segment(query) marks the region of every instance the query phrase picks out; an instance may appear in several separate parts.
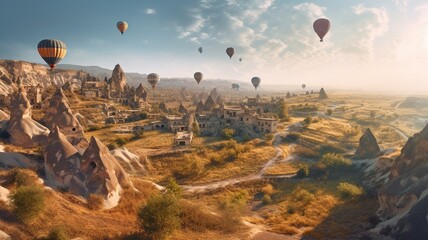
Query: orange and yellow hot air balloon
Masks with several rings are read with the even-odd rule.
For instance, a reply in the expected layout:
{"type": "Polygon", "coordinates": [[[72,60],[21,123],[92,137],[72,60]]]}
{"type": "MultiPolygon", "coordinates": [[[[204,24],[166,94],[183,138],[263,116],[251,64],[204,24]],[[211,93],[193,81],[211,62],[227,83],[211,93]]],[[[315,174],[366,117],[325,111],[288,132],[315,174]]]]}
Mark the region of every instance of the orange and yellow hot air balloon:
{"type": "Polygon", "coordinates": [[[51,70],[55,68],[56,64],[63,58],[64,58],[67,52],[67,48],[64,42],[54,39],[45,39],[41,41],[40,41],[38,45],[38,51],[40,55],[49,66],[50,66],[51,70]]]}
{"type": "Polygon", "coordinates": [[[122,36],[123,34],[127,29],[128,27],[128,23],[124,21],[120,21],[118,23],[117,21],[117,26],[118,30],[121,32],[122,36]]]}

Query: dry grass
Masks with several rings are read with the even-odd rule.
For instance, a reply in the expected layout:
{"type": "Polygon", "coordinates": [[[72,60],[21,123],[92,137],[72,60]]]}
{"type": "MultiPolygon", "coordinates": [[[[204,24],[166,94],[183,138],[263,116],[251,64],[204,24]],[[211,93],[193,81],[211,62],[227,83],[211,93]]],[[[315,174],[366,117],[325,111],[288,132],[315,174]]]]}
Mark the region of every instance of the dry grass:
{"type": "Polygon", "coordinates": [[[273,165],[269,167],[265,170],[265,175],[282,175],[295,174],[299,170],[299,166],[298,163],[290,162],[286,162],[284,163],[280,163],[273,165]]]}

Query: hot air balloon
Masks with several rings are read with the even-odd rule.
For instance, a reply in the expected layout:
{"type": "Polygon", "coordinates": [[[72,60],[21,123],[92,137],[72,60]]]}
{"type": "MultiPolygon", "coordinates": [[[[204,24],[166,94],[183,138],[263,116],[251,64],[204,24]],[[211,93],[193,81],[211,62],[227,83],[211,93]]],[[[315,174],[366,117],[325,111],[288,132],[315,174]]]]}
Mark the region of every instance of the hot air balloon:
{"type": "Polygon", "coordinates": [[[231,59],[234,54],[235,51],[234,48],[230,47],[226,49],[226,52],[227,54],[230,58],[231,59]]]}
{"type": "Polygon", "coordinates": [[[118,23],[117,21],[117,26],[118,30],[121,32],[122,36],[123,34],[127,29],[128,27],[128,23],[123,21],[119,21],[118,23]]]}
{"type": "Polygon", "coordinates": [[[201,47],[199,47],[198,50],[201,55],[203,51],[203,48],[201,47]]]}
{"type": "Polygon", "coordinates": [[[305,89],[306,85],[307,84],[302,84],[302,88],[305,89]]]}
{"type": "Polygon", "coordinates": [[[234,89],[239,90],[240,86],[239,84],[233,83],[232,85],[232,89],[234,89]]]}
{"type": "Polygon", "coordinates": [[[160,80],[160,78],[158,74],[155,73],[151,73],[147,76],[147,80],[152,87],[154,89],[156,85],[157,85],[160,80]]]}
{"type": "Polygon", "coordinates": [[[198,84],[200,83],[200,82],[203,78],[203,74],[200,72],[195,72],[194,75],[194,77],[198,84]]]}
{"type": "Polygon", "coordinates": [[[253,77],[251,80],[252,83],[255,88],[256,90],[259,85],[261,81],[262,80],[258,77],[253,77]]]}
{"type": "Polygon", "coordinates": [[[323,39],[324,37],[328,32],[330,28],[330,22],[329,20],[324,18],[319,18],[321,19],[318,19],[313,23],[313,27],[315,31],[319,37],[320,38],[320,42],[323,42],[323,39]]]}
{"type": "Polygon", "coordinates": [[[242,58],[239,58],[239,61],[242,62],[242,58]]]}
{"type": "Polygon", "coordinates": [[[55,68],[56,64],[63,58],[64,58],[67,52],[67,48],[65,44],[62,41],[54,39],[44,39],[38,43],[38,51],[40,55],[49,66],[50,66],[51,70],[55,68]]]}

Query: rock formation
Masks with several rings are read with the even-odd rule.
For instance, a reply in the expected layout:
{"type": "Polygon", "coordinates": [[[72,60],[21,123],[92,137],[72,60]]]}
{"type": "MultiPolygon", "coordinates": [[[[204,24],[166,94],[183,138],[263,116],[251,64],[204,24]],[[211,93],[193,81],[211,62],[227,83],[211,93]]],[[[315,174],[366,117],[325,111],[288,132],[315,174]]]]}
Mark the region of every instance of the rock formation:
{"type": "Polygon", "coordinates": [[[163,100],[159,105],[159,110],[165,113],[168,113],[169,111],[169,109],[167,107],[165,102],[163,100]]]}
{"type": "Polygon", "coordinates": [[[5,121],[10,120],[10,115],[5,112],[4,111],[0,109],[0,121],[5,121]]]}
{"type": "Polygon", "coordinates": [[[310,94],[309,91],[306,91],[306,95],[309,95],[310,94]]]}
{"type": "Polygon", "coordinates": [[[291,94],[288,92],[287,91],[286,98],[291,98],[291,94]]]}
{"type": "Polygon", "coordinates": [[[328,97],[324,89],[325,88],[321,88],[320,92],[319,93],[319,99],[323,100],[321,99],[327,99],[328,97]]]}
{"type": "Polygon", "coordinates": [[[83,155],[83,159],[81,163],[81,171],[86,177],[86,185],[88,193],[99,194],[105,197],[105,204],[107,208],[113,207],[117,205],[123,188],[133,187],[132,183],[124,170],[102,142],[92,136],[89,146],[83,155]]]}
{"type": "Polygon", "coordinates": [[[393,164],[388,182],[378,190],[378,197],[380,205],[378,212],[381,218],[388,221],[384,222],[382,226],[391,225],[393,237],[397,239],[424,239],[423,236],[427,237],[428,221],[427,217],[428,211],[428,125],[421,132],[416,134],[410,138],[402,149],[399,157],[395,159],[393,164]]]}
{"type": "Polygon", "coordinates": [[[26,90],[22,87],[18,89],[18,93],[12,96],[12,100],[10,106],[11,115],[6,130],[9,134],[11,143],[23,147],[35,147],[47,142],[47,135],[49,134],[49,130],[47,128],[31,118],[32,114],[31,107],[29,100],[27,98],[26,90]]]}
{"type": "Polygon", "coordinates": [[[216,100],[216,104],[221,105],[219,106],[223,106],[224,102],[223,97],[222,99],[221,95],[218,95],[217,99],[216,100]]]}
{"type": "Polygon", "coordinates": [[[71,111],[68,101],[61,88],[58,88],[51,98],[50,103],[43,118],[42,118],[41,122],[51,130],[52,130],[57,126],[66,134],[68,141],[75,145],[82,154],[88,143],[84,137],[83,131],[83,127],[75,116],[71,111]]]}
{"type": "Polygon", "coordinates": [[[200,112],[204,111],[204,105],[202,101],[199,101],[196,107],[196,112],[200,112]]]}
{"type": "Polygon", "coordinates": [[[80,195],[86,195],[87,191],[85,185],[85,176],[80,173],[81,156],[76,148],[67,140],[66,136],[62,133],[58,127],[54,127],[49,135],[49,141],[43,152],[45,173],[48,183],[52,186],[59,188],[67,188],[72,193],[80,195]]]}
{"type": "Polygon", "coordinates": [[[209,96],[215,101],[216,101],[218,96],[219,96],[219,94],[216,88],[215,88],[210,92],[209,96]]]}
{"type": "Polygon", "coordinates": [[[379,146],[375,137],[371,131],[370,128],[367,128],[364,133],[360,138],[359,140],[359,144],[354,156],[354,159],[359,159],[372,158],[376,156],[380,151],[380,150],[379,146]]]}
{"type": "Polygon", "coordinates": [[[204,108],[205,111],[212,111],[214,108],[216,104],[214,100],[211,96],[208,96],[207,100],[205,101],[204,108]]]}
{"type": "Polygon", "coordinates": [[[188,113],[188,110],[184,107],[185,106],[181,103],[179,107],[178,112],[183,113],[183,114],[188,113]]]}
{"type": "Polygon", "coordinates": [[[141,83],[136,89],[136,95],[141,98],[145,101],[147,101],[148,93],[147,91],[141,83]]]}
{"type": "Polygon", "coordinates": [[[113,70],[112,75],[112,76],[109,81],[110,86],[111,84],[111,89],[113,92],[120,93],[124,93],[126,84],[126,77],[124,72],[119,64],[117,64],[113,70]]]}
{"type": "Polygon", "coordinates": [[[111,151],[112,154],[126,171],[126,172],[134,174],[147,174],[147,170],[149,170],[144,166],[148,164],[148,162],[147,158],[143,157],[143,158],[129,151],[127,148],[123,147],[124,148],[118,148],[111,151]]]}

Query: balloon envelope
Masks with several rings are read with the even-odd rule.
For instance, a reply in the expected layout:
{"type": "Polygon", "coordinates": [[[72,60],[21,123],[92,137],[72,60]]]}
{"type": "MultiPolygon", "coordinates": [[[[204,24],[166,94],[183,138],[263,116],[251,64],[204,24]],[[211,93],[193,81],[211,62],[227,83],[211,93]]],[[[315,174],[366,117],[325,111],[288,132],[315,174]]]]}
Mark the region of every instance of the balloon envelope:
{"type": "Polygon", "coordinates": [[[128,23],[123,21],[119,21],[118,23],[117,21],[117,26],[118,30],[121,32],[122,36],[123,34],[127,29],[128,27],[128,23]]]}
{"type": "Polygon", "coordinates": [[[155,73],[151,73],[147,76],[147,80],[152,87],[154,89],[156,85],[157,85],[160,80],[160,78],[158,74],[155,73]]]}
{"type": "Polygon", "coordinates": [[[239,58],[239,61],[242,62],[242,58],[239,58]]]}
{"type": "Polygon", "coordinates": [[[234,48],[230,47],[226,49],[226,52],[227,54],[230,58],[231,59],[235,52],[234,48]]]}
{"type": "Polygon", "coordinates": [[[302,84],[302,88],[305,89],[306,85],[307,84],[302,84]]]}
{"type": "Polygon", "coordinates": [[[194,77],[198,84],[200,83],[200,82],[203,78],[203,74],[200,72],[195,72],[194,75],[194,77]]]}
{"type": "Polygon", "coordinates": [[[240,86],[239,84],[233,83],[232,86],[233,89],[239,90],[240,86]]]}
{"type": "Polygon", "coordinates": [[[54,39],[44,39],[38,43],[38,51],[40,55],[44,60],[50,67],[52,69],[54,69],[57,63],[63,58],[64,58],[67,52],[67,48],[65,44],[62,41],[54,39]]]}
{"type": "Polygon", "coordinates": [[[253,77],[251,80],[252,83],[255,88],[256,90],[259,85],[261,81],[262,80],[258,77],[253,77]]]}
{"type": "Polygon", "coordinates": [[[330,22],[329,20],[324,18],[319,18],[321,19],[317,19],[313,24],[313,27],[315,31],[319,37],[320,38],[320,42],[323,42],[323,39],[328,32],[330,28],[330,22]]]}
{"type": "Polygon", "coordinates": [[[198,50],[201,55],[203,51],[203,48],[201,47],[199,47],[198,50]]]}

